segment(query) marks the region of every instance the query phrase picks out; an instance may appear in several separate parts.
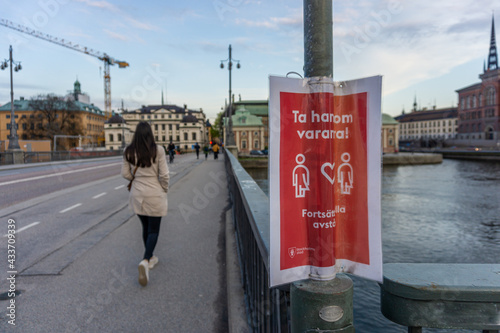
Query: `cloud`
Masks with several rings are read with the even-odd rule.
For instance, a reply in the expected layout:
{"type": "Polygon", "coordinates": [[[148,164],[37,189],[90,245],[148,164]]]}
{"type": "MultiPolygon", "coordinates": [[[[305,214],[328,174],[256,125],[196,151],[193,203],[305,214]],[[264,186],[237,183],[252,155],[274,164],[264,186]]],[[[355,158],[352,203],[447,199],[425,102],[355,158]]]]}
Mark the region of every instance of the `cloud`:
{"type": "Polygon", "coordinates": [[[439,77],[450,72],[456,67],[486,55],[488,50],[491,19],[483,8],[468,6],[452,6],[451,2],[439,2],[423,0],[416,3],[401,2],[399,11],[392,12],[384,6],[384,2],[365,7],[358,13],[352,13],[349,6],[336,13],[340,18],[335,20],[334,29],[334,53],[335,77],[342,80],[380,74],[384,76],[384,94],[389,94],[401,91],[415,84],[439,77]],[[351,15],[356,15],[356,19],[347,19],[351,15]],[[450,10],[443,10],[449,6],[450,10]]]}
{"type": "Polygon", "coordinates": [[[88,6],[106,10],[110,11],[122,17],[124,21],[125,21],[133,27],[136,28],[149,31],[156,30],[156,27],[147,23],[136,19],[124,12],[118,7],[111,3],[107,1],[101,0],[103,1],[89,0],[76,0],[79,2],[83,3],[88,6]]]}
{"type": "Polygon", "coordinates": [[[109,30],[105,29],[103,31],[109,36],[112,38],[124,41],[128,41],[128,38],[125,36],[109,30]]]}
{"type": "Polygon", "coordinates": [[[114,12],[119,12],[120,10],[114,5],[106,1],[83,0],[78,0],[76,1],[84,3],[87,5],[91,7],[95,7],[103,9],[107,9],[114,12]]]}
{"type": "Polygon", "coordinates": [[[284,27],[292,28],[293,29],[298,28],[302,28],[303,22],[302,16],[296,16],[292,17],[272,17],[266,20],[257,21],[253,20],[243,19],[236,19],[235,22],[236,24],[254,28],[265,28],[269,29],[278,30],[284,27]]]}

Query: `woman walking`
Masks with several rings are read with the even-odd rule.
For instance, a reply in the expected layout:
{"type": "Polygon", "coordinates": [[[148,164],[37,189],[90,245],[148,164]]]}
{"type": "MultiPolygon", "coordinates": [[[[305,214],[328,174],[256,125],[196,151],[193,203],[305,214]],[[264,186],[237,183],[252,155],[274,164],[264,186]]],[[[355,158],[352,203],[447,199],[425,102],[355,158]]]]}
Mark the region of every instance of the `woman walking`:
{"type": "Polygon", "coordinates": [[[143,259],[139,264],[139,282],[142,286],[146,286],[149,280],[149,270],[153,268],[158,262],[158,258],[153,253],[158,240],[161,218],[167,215],[168,202],[167,201],[167,196],[169,181],[169,173],[164,149],[156,145],[150,125],[145,122],[140,122],[137,126],[131,143],[125,150],[121,173],[124,178],[131,181],[131,185],[129,199],[129,206],[134,213],[138,215],[142,225],[142,236],[145,248],[143,259]]]}

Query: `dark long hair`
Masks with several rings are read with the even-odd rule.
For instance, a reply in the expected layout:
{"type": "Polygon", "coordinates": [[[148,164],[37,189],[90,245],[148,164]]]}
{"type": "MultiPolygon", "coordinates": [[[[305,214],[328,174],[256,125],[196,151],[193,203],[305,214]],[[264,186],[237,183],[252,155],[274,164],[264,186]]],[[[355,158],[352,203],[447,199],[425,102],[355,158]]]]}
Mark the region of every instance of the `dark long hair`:
{"type": "Polygon", "coordinates": [[[151,128],[148,122],[139,122],[137,126],[131,143],[125,150],[125,157],[127,161],[133,165],[136,165],[142,167],[150,167],[155,161],[157,154],[157,148],[151,128]]]}

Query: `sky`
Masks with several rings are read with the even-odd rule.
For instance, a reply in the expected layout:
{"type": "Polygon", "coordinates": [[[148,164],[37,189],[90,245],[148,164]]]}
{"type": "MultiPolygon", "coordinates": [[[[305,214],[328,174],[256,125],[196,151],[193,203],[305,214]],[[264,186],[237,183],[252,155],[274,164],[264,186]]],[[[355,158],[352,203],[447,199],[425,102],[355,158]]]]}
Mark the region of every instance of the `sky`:
{"type": "MultiPolygon", "coordinates": [[[[189,109],[203,110],[209,119],[215,119],[228,98],[229,76],[227,66],[220,68],[221,61],[228,59],[228,47],[232,45],[232,57],[240,62],[240,68],[232,67],[232,90],[236,100],[268,100],[270,75],[284,76],[291,71],[303,74],[304,55],[303,38],[303,0],[297,0],[142,0],[0,0],[0,18],[94,50],[130,64],[126,69],[111,65],[111,93],[113,110],[122,109],[133,110],[142,106],[161,104],[163,91],[165,104],[187,105],[189,109]]],[[[420,108],[457,106],[457,89],[477,83],[489,50],[492,15],[499,24],[500,3],[493,0],[342,0],[333,2],[333,25],[334,80],[341,81],[377,75],[383,75],[382,111],[393,116],[411,111],[415,97],[420,108]]],[[[9,59],[9,45],[13,46],[13,59],[22,64],[22,70],[14,73],[14,99],[33,97],[42,94],[66,95],[77,79],[94,104],[104,110],[103,62],[97,58],[8,28],[0,25],[0,59],[9,59]]],[[[10,76],[8,70],[0,71],[0,105],[10,102],[10,76]]]]}

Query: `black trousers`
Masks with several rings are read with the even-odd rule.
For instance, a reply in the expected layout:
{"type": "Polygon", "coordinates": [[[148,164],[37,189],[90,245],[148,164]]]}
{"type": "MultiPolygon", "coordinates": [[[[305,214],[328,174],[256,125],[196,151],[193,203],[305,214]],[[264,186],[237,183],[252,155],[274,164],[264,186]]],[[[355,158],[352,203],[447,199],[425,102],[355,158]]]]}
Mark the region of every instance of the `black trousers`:
{"type": "Polygon", "coordinates": [[[138,215],[141,221],[142,225],[142,236],[145,248],[145,251],[143,259],[149,260],[153,256],[153,252],[157,243],[158,238],[160,229],[161,217],[152,217],[150,216],[138,215]]]}

